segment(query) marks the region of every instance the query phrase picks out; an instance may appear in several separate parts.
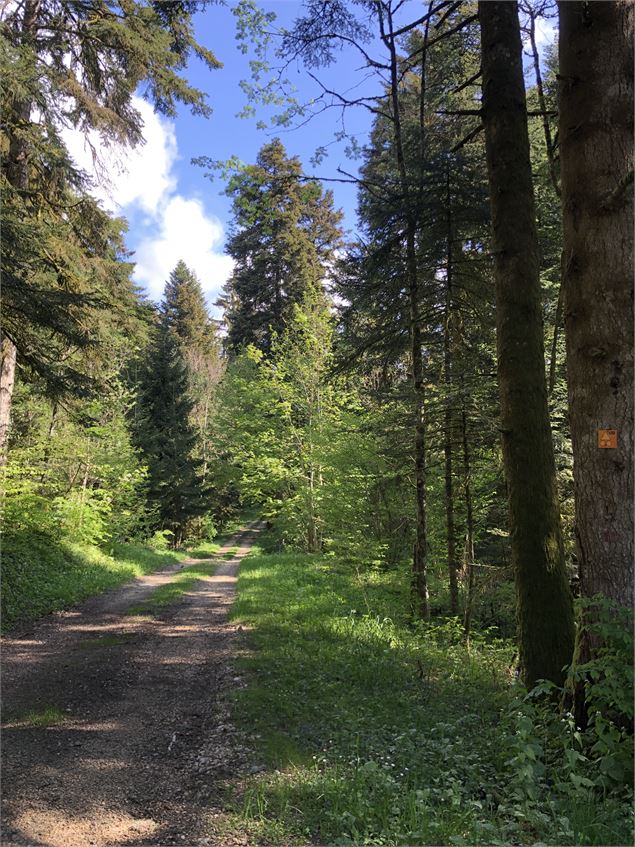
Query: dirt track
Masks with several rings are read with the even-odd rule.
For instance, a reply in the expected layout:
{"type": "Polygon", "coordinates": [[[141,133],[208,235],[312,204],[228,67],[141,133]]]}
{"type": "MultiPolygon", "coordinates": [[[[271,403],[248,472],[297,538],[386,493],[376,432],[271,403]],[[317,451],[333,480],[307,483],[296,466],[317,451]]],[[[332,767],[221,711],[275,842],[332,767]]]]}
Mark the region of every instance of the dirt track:
{"type": "Polygon", "coordinates": [[[125,609],[137,604],[190,560],[93,599],[69,611],[53,616],[24,633],[4,639],[2,662],[3,708],[2,780],[3,844],[32,844],[50,847],[102,847],[106,845],[219,844],[215,823],[222,807],[222,788],[246,766],[246,752],[228,719],[227,694],[241,683],[232,664],[238,627],[227,622],[227,612],[233,598],[239,563],[257,537],[261,525],[254,524],[228,542],[220,554],[239,544],[235,557],[221,562],[214,576],[201,581],[179,601],[153,618],[125,615],[125,609]],[[21,717],[30,712],[40,713],[47,708],[59,710],[67,717],[45,728],[28,726],[21,717]]]}

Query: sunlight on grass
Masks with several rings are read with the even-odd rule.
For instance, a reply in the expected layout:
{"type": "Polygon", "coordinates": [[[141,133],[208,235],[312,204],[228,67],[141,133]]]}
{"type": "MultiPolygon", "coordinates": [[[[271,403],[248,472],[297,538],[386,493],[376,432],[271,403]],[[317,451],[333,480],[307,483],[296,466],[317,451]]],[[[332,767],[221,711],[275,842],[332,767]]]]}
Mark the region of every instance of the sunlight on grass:
{"type": "MultiPolygon", "coordinates": [[[[602,816],[604,825],[611,821],[611,809],[594,807],[574,831],[564,812],[555,810],[533,817],[510,797],[510,753],[501,734],[501,713],[511,702],[509,666],[514,648],[510,642],[476,633],[469,649],[463,644],[460,620],[453,618],[414,623],[406,618],[408,581],[406,573],[345,565],[332,558],[291,553],[268,555],[254,552],[243,561],[232,618],[248,627],[248,654],[240,661],[248,685],[236,693],[235,718],[246,733],[250,733],[264,771],[251,777],[228,822],[230,829],[249,833],[250,843],[392,845],[530,844],[540,841],[553,844],[581,844],[602,816]]],[[[620,844],[625,818],[602,833],[606,844],[620,844]]]]}
{"type": "Polygon", "coordinates": [[[11,722],[18,726],[36,728],[45,728],[63,721],[67,716],[62,711],[55,707],[45,707],[36,711],[30,711],[23,715],[13,719],[11,722]]]}
{"type": "Polygon", "coordinates": [[[86,598],[136,578],[163,568],[183,558],[183,554],[175,551],[157,551],[140,544],[114,544],[106,551],[96,547],[62,542],[57,543],[46,537],[29,534],[23,536],[8,536],[3,540],[2,561],[2,629],[6,632],[18,624],[27,622],[50,612],[69,607],[86,598]]]}

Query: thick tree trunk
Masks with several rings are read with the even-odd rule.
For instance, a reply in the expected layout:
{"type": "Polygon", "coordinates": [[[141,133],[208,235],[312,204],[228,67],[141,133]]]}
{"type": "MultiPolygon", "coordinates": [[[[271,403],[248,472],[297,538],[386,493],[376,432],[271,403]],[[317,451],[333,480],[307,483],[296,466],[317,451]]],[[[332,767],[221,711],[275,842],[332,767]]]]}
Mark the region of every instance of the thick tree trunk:
{"type": "Polygon", "coordinates": [[[600,592],[623,606],[631,606],[633,599],[634,522],[633,517],[633,31],[634,7],[632,1],[574,2],[560,2],[560,136],[565,264],[565,325],[570,416],[574,463],[576,533],[581,591],[587,597],[600,592]],[[616,447],[600,448],[603,430],[616,431],[616,447]]]}
{"type": "Polygon", "coordinates": [[[553,449],[548,413],[537,238],[530,159],[517,2],[482,2],[478,6],[482,41],[483,107],[492,222],[497,308],[497,349],[502,428],[503,453],[508,492],[513,563],[517,589],[520,663],[524,683],[531,687],[540,677],[562,684],[562,668],[571,661],[573,649],[573,620],[572,601],[565,569],[553,449]]]}

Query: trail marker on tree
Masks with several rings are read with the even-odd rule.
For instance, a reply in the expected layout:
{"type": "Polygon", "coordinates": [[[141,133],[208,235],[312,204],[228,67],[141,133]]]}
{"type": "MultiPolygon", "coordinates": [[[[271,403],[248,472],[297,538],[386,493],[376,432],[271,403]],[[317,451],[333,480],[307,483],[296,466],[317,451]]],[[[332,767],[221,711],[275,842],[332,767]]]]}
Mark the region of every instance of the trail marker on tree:
{"type": "Polygon", "coordinates": [[[609,429],[598,429],[598,449],[617,449],[617,430],[609,429]]]}

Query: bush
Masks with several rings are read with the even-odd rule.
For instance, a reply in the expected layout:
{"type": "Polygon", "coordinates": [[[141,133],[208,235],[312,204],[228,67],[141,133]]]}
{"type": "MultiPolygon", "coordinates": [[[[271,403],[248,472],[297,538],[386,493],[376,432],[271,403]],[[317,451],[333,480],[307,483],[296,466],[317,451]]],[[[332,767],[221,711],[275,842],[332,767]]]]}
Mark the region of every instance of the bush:
{"type": "Polygon", "coordinates": [[[536,828],[555,827],[563,843],[622,844],[632,839],[633,732],[633,635],[631,610],[617,608],[605,598],[598,596],[579,601],[579,637],[589,634],[601,645],[591,661],[571,666],[564,690],[544,680],[528,693],[521,688],[504,719],[506,760],[511,797],[522,807],[525,818],[536,828]],[[573,714],[564,707],[571,699],[569,692],[582,686],[589,721],[585,728],[578,726],[573,714]]]}

